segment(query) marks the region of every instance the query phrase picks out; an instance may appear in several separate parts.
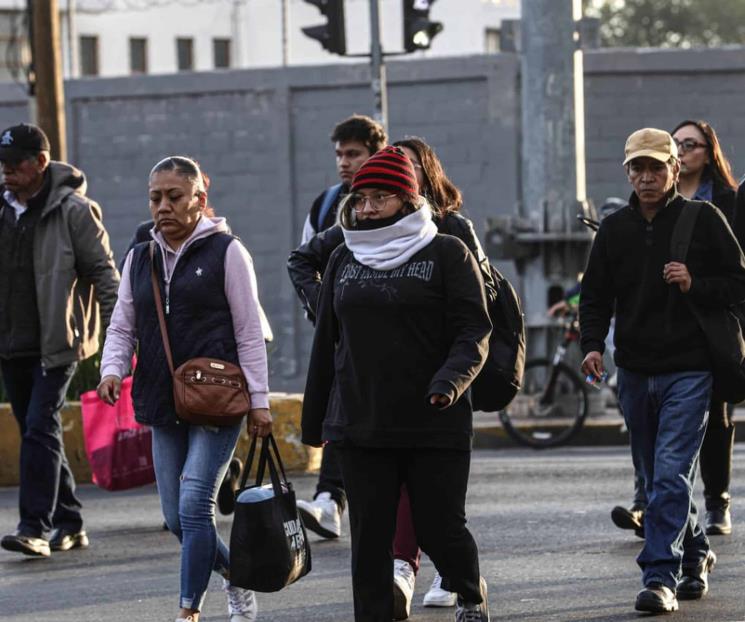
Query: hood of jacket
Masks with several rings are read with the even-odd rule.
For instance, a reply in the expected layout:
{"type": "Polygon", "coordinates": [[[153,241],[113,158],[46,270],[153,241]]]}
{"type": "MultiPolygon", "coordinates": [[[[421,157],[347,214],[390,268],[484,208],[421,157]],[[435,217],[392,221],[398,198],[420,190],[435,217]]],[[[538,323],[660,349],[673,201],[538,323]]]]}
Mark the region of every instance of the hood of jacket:
{"type": "Polygon", "coordinates": [[[60,205],[64,198],[74,193],[79,195],[85,197],[87,189],[87,182],[84,173],[78,169],[66,163],[55,161],[51,161],[47,170],[47,175],[49,175],[49,195],[46,204],[42,213],[42,218],[60,205]]]}

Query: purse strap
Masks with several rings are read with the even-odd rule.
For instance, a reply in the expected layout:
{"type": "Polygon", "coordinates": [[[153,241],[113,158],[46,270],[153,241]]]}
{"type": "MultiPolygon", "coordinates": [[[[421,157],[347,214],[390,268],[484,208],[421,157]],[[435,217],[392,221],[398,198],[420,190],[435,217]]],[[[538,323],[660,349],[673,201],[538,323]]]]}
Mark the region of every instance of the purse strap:
{"type": "Polygon", "coordinates": [[[671,259],[681,263],[685,263],[697,219],[701,206],[700,202],[686,201],[675,223],[671,239],[670,247],[671,259]]]}
{"type": "Polygon", "coordinates": [[[174,373],[174,368],[171,349],[164,315],[159,282],[155,268],[155,242],[151,241],[149,245],[150,264],[151,272],[151,280],[156,308],[162,340],[169,368],[172,376],[174,373]]]}

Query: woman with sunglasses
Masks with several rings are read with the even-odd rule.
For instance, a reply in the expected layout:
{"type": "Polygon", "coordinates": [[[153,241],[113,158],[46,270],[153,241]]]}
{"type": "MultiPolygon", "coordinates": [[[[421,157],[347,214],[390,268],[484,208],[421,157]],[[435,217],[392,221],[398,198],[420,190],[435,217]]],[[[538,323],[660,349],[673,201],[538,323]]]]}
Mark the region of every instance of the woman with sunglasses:
{"type": "Polygon", "coordinates": [[[350,514],[355,621],[387,622],[393,618],[394,601],[391,588],[392,546],[401,485],[406,483],[418,542],[443,574],[443,587],[458,594],[456,620],[489,620],[485,581],[480,577],[477,547],[465,524],[465,500],[470,462],[473,411],[465,392],[485,361],[491,327],[487,313],[483,282],[476,260],[462,241],[438,234],[428,201],[420,195],[413,164],[400,147],[386,147],[368,160],[355,174],[350,193],[340,204],[339,220],[344,240],[329,259],[321,290],[302,417],[303,441],[316,447],[325,442],[339,443],[350,514]]]}
{"type": "MultiPolygon", "coordinates": [[[[678,147],[681,165],[678,192],[687,198],[711,202],[723,212],[732,227],[734,223],[737,185],[733,176],[730,163],[723,153],[716,132],[707,122],[699,120],[684,120],[671,132],[678,147]]],[[[708,535],[727,535],[731,533],[730,498],[730,485],[732,456],[735,432],[732,407],[712,397],[708,425],[700,454],[700,464],[705,496],[705,530],[708,535]]],[[[738,236],[741,247],[745,244],[745,240],[738,236]]]]}
{"type": "MultiPolygon", "coordinates": [[[[469,248],[477,262],[483,279],[487,298],[493,301],[496,295],[495,286],[487,258],[479,242],[471,222],[461,214],[463,201],[460,191],[446,175],[435,151],[422,139],[415,137],[408,137],[393,144],[402,149],[412,163],[420,192],[427,199],[431,209],[433,221],[439,232],[457,237],[469,248]]],[[[337,225],[315,236],[306,244],[292,252],[288,261],[289,274],[311,321],[315,321],[317,302],[322,280],[330,255],[343,241],[342,227],[337,225]]],[[[406,619],[409,615],[416,579],[420,566],[420,551],[418,546],[406,487],[402,486],[393,545],[394,565],[394,620],[406,619]]],[[[436,572],[431,585],[423,600],[424,607],[455,607],[457,595],[442,588],[440,573],[436,572]]]]}

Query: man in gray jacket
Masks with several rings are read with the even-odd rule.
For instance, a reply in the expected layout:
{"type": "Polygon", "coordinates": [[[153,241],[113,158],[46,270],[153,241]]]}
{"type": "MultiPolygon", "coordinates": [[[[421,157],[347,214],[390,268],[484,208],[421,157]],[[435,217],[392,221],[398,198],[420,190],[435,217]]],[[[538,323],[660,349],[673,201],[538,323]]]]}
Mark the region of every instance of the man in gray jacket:
{"type": "Polygon", "coordinates": [[[16,532],[1,539],[2,548],[33,556],[49,556],[52,549],[61,551],[88,546],[73,476],[64,451],[60,411],[77,363],[97,352],[102,325],[106,327],[116,300],[119,277],[101,218],[100,207],[85,196],[86,182],[83,173],[68,164],[50,160],[49,140],[40,128],[22,123],[0,132],[0,162],[4,179],[0,189],[0,364],[3,382],[21,431],[19,508],[20,520],[16,532]]]}

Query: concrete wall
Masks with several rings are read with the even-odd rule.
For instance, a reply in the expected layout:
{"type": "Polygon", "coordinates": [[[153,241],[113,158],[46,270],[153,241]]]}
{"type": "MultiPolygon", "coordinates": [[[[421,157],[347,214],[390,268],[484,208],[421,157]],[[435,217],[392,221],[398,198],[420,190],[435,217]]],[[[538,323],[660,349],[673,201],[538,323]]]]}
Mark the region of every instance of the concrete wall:
{"type": "MultiPolygon", "coordinates": [[[[70,161],[84,169],[90,180],[89,194],[101,202],[115,252],[119,260],[137,223],[147,217],[147,174],[156,160],[178,152],[196,157],[213,180],[210,199],[219,214],[225,215],[253,254],[259,278],[260,293],[277,338],[270,348],[273,390],[302,390],[311,334],[310,326],[303,318],[285,270],[286,255],[296,244],[312,198],[337,179],[328,135],[335,122],[355,112],[369,113],[372,106],[366,65],[332,66],[74,81],[66,83],[70,161]]],[[[393,140],[407,134],[421,135],[436,148],[450,175],[464,192],[466,210],[483,236],[486,217],[517,211],[519,181],[519,64],[516,56],[503,54],[452,59],[393,62],[389,64],[390,134],[393,140]]],[[[587,167],[588,195],[597,203],[609,196],[629,193],[620,165],[625,137],[633,130],[648,124],[669,129],[685,117],[701,117],[713,122],[738,175],[745,171],[745,116],[741,114],[745,79],[744,49],[683,51],[599,51],[586,54],[587,167]]],[[[27,118],[23,91],[14,85],[0,85],[0,128],[27,118]]]]}

